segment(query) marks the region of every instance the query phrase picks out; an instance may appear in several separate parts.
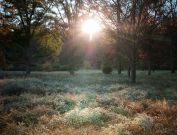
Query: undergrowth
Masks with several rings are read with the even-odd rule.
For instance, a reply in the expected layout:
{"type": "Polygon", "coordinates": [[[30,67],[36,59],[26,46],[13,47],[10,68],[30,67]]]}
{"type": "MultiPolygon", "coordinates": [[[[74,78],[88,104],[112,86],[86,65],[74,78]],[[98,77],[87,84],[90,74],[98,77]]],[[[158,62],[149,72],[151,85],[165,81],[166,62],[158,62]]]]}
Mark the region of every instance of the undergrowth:
{"type": "Polygon", "coordinates": [[[177,80],[176,76],[171,76],[165,72],[157,72],[153,75],[148,77],[142,72],[138,74],[138,83],[135,85],[130,85],[124,72],[121,76],[113,73],[110,75],[104,75],[98,72],[85,72],[83,73],[78,73],[74,76],[70,76],[66,74],[54,73],[56,74],[48,73],[35,73],[31,75],[31,78],[13,78],[11,73],[11,77],[0,81],[0,134],[5,135],[35,135],[39,134],[48,135],[54,135],[58,134],[67,135],[71,134],[74,135],[82,135],[86,134],[91,135],[177,135],[177,94],[176,90],[177,86],[175,81],[177,80]]]}

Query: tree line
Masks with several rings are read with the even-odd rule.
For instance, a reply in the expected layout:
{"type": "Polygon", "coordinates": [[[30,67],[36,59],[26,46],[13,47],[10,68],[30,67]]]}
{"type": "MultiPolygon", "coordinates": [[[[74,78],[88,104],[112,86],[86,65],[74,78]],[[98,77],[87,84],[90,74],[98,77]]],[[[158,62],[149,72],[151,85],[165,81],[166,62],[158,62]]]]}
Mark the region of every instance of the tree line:
{"type": "Polygon", "coordinates": [[[177,67],[177,0],[0,0],[0,65],[1,69],[19,69],[26,70],[26,76],[28,76],[33,68],[40,64],[55,63],[62,65],[68,65],[70,72],[73,73],[74,69],[86,65],[88,66],[88,60],[91,67],[98,68],[102,65],[112,65],[118,69],[118,73],[120,74],[122,69],[127,69],[132,84],[136,82],[136,71],[139,67],[147,69],[150,76],[152,70],[159,69],[159,66],[169,69],[174,73],[177,67]],[[98,16],[104,25],[104,27],[101,34],[91,42],[88,41],[86,36],[82,35],[79,30],[80,26],[87,17],[94,16],[98,16]],[[92,56],[87,55],[90,45],[92,48],[92,56]]]}

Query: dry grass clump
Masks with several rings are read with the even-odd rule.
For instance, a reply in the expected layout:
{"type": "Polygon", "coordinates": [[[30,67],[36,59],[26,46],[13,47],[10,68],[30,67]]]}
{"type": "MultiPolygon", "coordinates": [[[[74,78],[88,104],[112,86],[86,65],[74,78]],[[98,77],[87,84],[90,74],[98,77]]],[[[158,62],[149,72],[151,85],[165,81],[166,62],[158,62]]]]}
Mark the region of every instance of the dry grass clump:
{"type": "Polygon", "coordinates": [[[76,127],[85,125],[92,124],[100,126],[105,124],[105,122],[107,122],[109,118],[109,117],[106,113],[104,109],[97,107],[99,108],[93,108],[95,109],[90,108],[86,108],[81,110],[77,108],[76,109],[69,112],[65,115],[64,120],[67,125],[76,127]]]}
{"type": "Polygon", "coordinates": [[[165,100],[151,100],[147,99],[149,100],[133,101],[125,101],[124,104],[127,108],[131,109],[134,115],[135,115],[138,113],[145,113],[152,117],[154,120],[154,133],[152,134],[158,135],[165,134],[169,134],[169,135],[177,133],[176,126],[177,128],[177,121],[176,123],[177,117],[177,108],[174,104],[170,105],[168,101],[164,99],[165,100]]]}
{"type": "Polygon", "coordinates": [[[111,93],[112,97],[118,97],[123,98],[129,100],[138,100],[142,99],[141,100],[146,98],[148,93],[147,94],[147,90],[142,88],[142,89],[138,87],[134,86],[128,86],[124,87],[124,88],[120,90],[114,91],[111,93]]]}
{"type": "MultiPolygon", "coordinates": [[[[177,100],[174,98],[170,98],[175,94],[176,82],[169,77],[169,85],[164,84],[160,81],[154,84],[155,81],[149,80],[140,74],[139,82],[135,85],[129,85],[125,80],[126,76],[122,73],[121,77],[116,74],[112,74],[111,76],[107,76],[100,74],[77,74],[71,77],[71,76],[64,74],[53,75],[48,73],[42,77],[40,76],[44,73],[40,73],[37,77],[34,73],[33,78],[19,79],[21,78],[0,80],[0,134],[5,135],[177,135],[177,104],[173,104],[177,100]],[[62,89],[64,91],[58,91],[62,89]]],[[[157,80],[162,77],[165,81],[166,77],[160,75],[158,76],[154,75],[154,79],[157,80]]]]}
{"type": "Polygon", "coordinates": [[[4,111],[10,111],[12,109],[24,110],[28,108],[32,107],[32,106],[31,102],[30,102],[24,98],[19,96],[14,96],[7,98],[3,100],[3,103],[2,101],[4,111]]]}
{"type": "Polygon", "coordinates": [[[154,123],[154,122],[153,118],[145,114],[137,114],[137,117],[134,118],[132,122],[133,124],[137,125],[144,131],[148,131],[152,130],[154,123]]]}
{"type": "Polygon", "coordinates": [[[153,116],[156,124],[155,127],[155,133],[172,135],[175,134],[173,135],[177,134],[177,107],[175,105],[171,105],[170,107],[169,103],[166,100],[160,101],[161,100],[157,101],[150,105],[148,110],[145,111],[150,115],[153,116]]]}
{"type": "Polygon", "coordinates": [[[129,109],[125,106],[124,107],[124,102],[125,98],[124,100],[122,99],[109,97],[107,96],[99,96],[96,101],[97,101],[98,106],[99,106],[111,112],[113,112],[117,114],[121,114],[122,115],[127,116],[131,115],[131,110],[129,109]]]}
{"type": "Polygon", "coordinates": [[[130,121],[126,121],[128,122],[118,124],[114,126],[115,129],[118,135],[143,135],[149,133],[147,134],[152,134],[152,131],[151,133],[154,123],[153,118],[145,114],[137,114],[137,116],[133,119],[130,121]]]}
{"type": "Polygon", "coordinates": [[[115,98],[112,98],[104,95],[102,96],[97,97],[97,99],[96,100],[99,105],[100,106],[106,108],[108,108],[110,106],[118,106],[119,105],[119,101],[118,103],[115,98]]]}
{"type": "Polygon", "coordinates": [[[57,94],[59,93],[54,93],[49,95],[41,96],[33,94],[29,94],[27,93],[22,95],[27,98],[32,104],[37,106],[38,105],[43,105],[49,108],[52,108],[57,111],[63,114],[64,113],[71,110],[75,107],[76,104],[75,101],[69,98],[68,99],[65,95],[57,94]]]}

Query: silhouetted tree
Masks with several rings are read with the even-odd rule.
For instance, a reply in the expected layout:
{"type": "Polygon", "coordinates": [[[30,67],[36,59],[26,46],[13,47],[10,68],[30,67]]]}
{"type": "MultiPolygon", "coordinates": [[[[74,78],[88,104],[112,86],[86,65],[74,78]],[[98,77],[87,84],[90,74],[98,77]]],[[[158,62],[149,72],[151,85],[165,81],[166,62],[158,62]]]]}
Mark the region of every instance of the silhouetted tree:
{"type": "Polygon", "coordinates": [[[163,1],[142,0],[125,0],[127,1],[121,0],[112,0],[106,1],[108,0],[101,1],[95,0],[93,5],[92,5],[95,10],[99,10],[101,15],[99,16],[103,17],[105,24],[115,31],[116,35],[116,39],[120,40],[125,44],[121,46],[124,47],[126,52],[125,54],[126,54],[129,60],[130,64],[130,69],[131,73],[130,74],[131,78],[131,82],[134,83],[136,82],[136,65],[138,57],[138,53],[139,47],[141,43],[141,39],[143,38],[145,31],[146,33],[145,29],[146,25],[150,23],[155,27],[151,32],[158,26],[161,21],[161,15],[162,11],[161,9],[164,3],[163,1]]]}
{"type": "Polygon", "coordinates": [[[176,39],[177,35],[177,1],[171,0],[166,0],[165,3],[164,9],[164,13],[163,16],[164,14],[163,22],[164,26],[163,28],[165,29],[164,33],[165,31],[165,36],[169,38],[170,40],[170,50],[169,48],[170,54],[170,61],[171,73],[175,73],[177,60],[176,56],[177,57],[176,53],[177,49],[177,37],[176,39]]]}
{"type": "MultiPolygon", "coordinates": [[[[13,0],[3,0],[2,3],[4,7],[9,7],[9,11],[14,11],[16,13],[12,16],[11,17],[11,23],[12,23],[21,29],[23,33],[23,38],[25,39],[23,44],[25,52],[25,56],[26,66],[26,75],[29,75],[31,71],[30,66],[31,68],[32,60],[32,44],[33,44],[31,40],[33,38],[36,28],[38,27],[46,24],[49,15],[48,14],[53,3],[53,0],[17,0],[19,1],[13,0]]],[[[8,12],[8,14],[12,14],[9,12],[8,12]]]]}
{"type": "Polygon", "coordinates": [[[67,1],[69,0],[55,0],[55,5],[56,11],[55,11],[57,15],[56,27],[58,27],[61,32],[62,30],[63,41],[63,45],[62,50],[61,57],[62,60],[64,56],[65,57],[65,61],[69,67],[70,73],[73,74],[74,74],[74,68],[75,70],[77,63],[78,65],[79,58],[77,54],[78,50],[77,46],[76,48],[77,41],[78,29],[78,28],[80,24],[81,13],[83,6],[83,0],[67,1]]]}

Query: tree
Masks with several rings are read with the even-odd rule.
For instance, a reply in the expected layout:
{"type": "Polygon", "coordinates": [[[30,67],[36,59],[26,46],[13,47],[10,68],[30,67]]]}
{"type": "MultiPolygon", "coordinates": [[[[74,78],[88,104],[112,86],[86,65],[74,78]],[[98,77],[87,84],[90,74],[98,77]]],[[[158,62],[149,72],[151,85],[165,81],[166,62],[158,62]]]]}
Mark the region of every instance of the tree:
{"type": "MultiPolygon", "coordinates": [[[[60,48],[61,46],[60,34],[56,31],[50,29],[42,28],[44,27],[40,28],[38,26],[38,29],[36,29],[34,35],[31,39],[31,52],[32,50],[31,59],[31,65],[30,69],[33,70],[45,69],[44,65],[45,66],[46,64],[46,70],[50,70],[52,67],[52,65],[48,66],[48,69],[47,67],[47,63],[49,63],[55,60],[58,56],[61,50],[60,48]],[[55,33],[55,37],[54,34],[51,33],[55,33]]],[[[26,52],[24,45],[25,39],[23,33],[20,29],[14,29],[13,33],[11,33],[11,39],[12,41],[9,47],[6,47],[6,54],[8,61],[8,62],[11,66],[10,70],[24,70],[26,65],[26,58],[24,57],[26,52]]]]}
{"type": "Polygon", "coordinates": [[[177,59],[176,61],[177,42],[176,38],[177,36],[177,1],[171,0],[167,0],[165,1],[164,10],[165,10],[163,16],[164,16],[163,19],[163,25],[165,30],[164,33],[165,31],[165,36],[169,38],[170,40],[170,50],[169,48],[170,54],[170,61],[171,69],[171,73],[175,73],[176,67],[175,63],[176,63],[177,59]]]}
{"type": "MultiPolygon", "coordinates": [[[[11,8],[11,5],[3,5],[3,2],[5,1],[0,1],[0,70],[2,70],[3,70],[9,67],[7,60],[8,62],[6,54],[7,56],[6,48],[10,45],[12,41],[11,38],[11,34],[14,27],[14,25],[10,23],[13,21],[12,18],[14,16],[14,12],[11,8]]],[[[3,74],[2,71],[1,71],[0,76],[0,78],[3,78],[3,74]]]]}
{"type": "MultiPolygon", "coordinates": [[[[36,28],[43,25],[44,26],[47,22],[49,14],[48,16],[48,14],[53,3],[53,0],[17,0],[19,1],[13,0],[3,0],[2,3],[4,7],[9,7],[9,10],[15,12],[15,13],[11,18],[12,21],[10,23],[15,25],[22,30],[23,36],[25,40],[23,45],[25,52],[25,58],[26,64],[25,62],[26,68],[26,75],[29,75],[31,71],[30,66],[31,68],[32,60],[32,38],[34,37],[36,28]]],[[[11,14],[9,11],[8,14],[11,14]]]]}
{"type": "Polygon", "coordinates": [[[95,10],[101,9],[100,10],[100,16],[103,16],[105,24],[114,31],[115,31],[117,40],[124,44],[125,45],[120,47],[122,48],[126,48],[126,54],[130,64],[130,68],[131,72],[130,74],[131,78],[131,82],[134,83],[136,82],[136,65],[138,57],[138,50],[145,32],[146,32],[146,27],[149,23],[153,26],[151,33],[152,34],[155,29],[159,24],[161,21],[161,14],[162,10],[161,9],[164,3],[162,1],[142,0],[109,0],[99,1],[95,0],[93,6],[95,10]],[[106,9],[104,8],[107,7],[106,9]]]}
{"type": "Polygon", "coordinates": [[[72,74],[74,74],[74,70],[79,60],[77,54],[78,50],[77,46],[76,48],[77,41],[77,37],[79,30],[78,28],[80,23],[80,19],[83,17],[81,16],[83,5],[83,1],[81,0],[74,0],[76,1],[68,0],[55,0],[55,4],[54,6],[56,10],[55,11],[57,16],[56,17],[56,26],[62,33],[63,39],[62,37],[64,44],[63,42],[63,46],[61,56],[60,58],[63,59],[63,56],[65,59],[65,63],[66,61],[69,66],[70,72],[72,74]],[[77,58],[78,60],[76,60],[77,58]]]}

